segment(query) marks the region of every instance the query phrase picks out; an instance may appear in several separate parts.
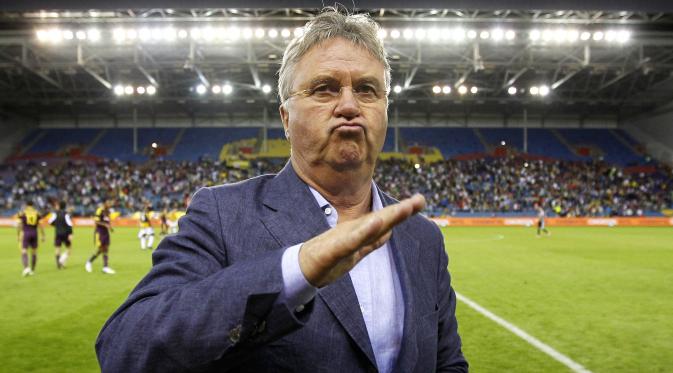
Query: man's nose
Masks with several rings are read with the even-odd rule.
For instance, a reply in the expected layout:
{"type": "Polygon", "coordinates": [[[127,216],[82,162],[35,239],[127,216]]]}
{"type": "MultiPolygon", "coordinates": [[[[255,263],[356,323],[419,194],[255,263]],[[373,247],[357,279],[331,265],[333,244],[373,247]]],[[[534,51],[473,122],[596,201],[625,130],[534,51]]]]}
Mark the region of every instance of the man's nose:
{"type": "Polygon", "coordinates": [[[337,117],[342,117],[350,119],[356,117],[360,114],[360,105],[351,87],[344,86],[341,89],[339,97],[335,108],[334,113],[337,117]]]}

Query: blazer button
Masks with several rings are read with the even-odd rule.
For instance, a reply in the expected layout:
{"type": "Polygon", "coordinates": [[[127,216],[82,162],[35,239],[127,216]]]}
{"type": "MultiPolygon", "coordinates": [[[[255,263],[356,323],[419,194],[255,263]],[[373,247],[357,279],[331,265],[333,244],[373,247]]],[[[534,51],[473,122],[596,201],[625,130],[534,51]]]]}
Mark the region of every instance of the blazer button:
{"type": "Polygon", "coordinates": [[[234,344],[238,343],[240,339],[241,329],[241,325],[237,325],[237,326],[230,330],[229,333],[229,340],[234,344]]]}

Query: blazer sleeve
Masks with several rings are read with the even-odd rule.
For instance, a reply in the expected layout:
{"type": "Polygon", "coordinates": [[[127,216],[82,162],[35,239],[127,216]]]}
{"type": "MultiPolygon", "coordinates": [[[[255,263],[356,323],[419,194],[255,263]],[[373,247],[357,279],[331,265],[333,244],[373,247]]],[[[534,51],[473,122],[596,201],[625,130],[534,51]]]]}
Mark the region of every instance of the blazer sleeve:
{"type": "Polygon", "coordinates": [[[279,295],[283,288],[281,261],[284,250],[272,250],[251,261],[228,265],[217,201],[212,190],[204,187],[195,194],[185,216],[179,220],[179,233],[164,238],[153,255],[153,267],[104,326],[96,343],[97,356],[103,372],[160,372],[209,370],[216,362],[218,369],[234,368],[245,361],[255,349],[303,326],[311,313],[312,302],[299,314],[290,310],[279,295]]]}
{"type": "Polygon", "coordinates": [[[446,254],[443,237],[438,227],[434,224],[439,240],[438,245],[441,249],[439,253],[438,284],[438,327],[437,372],[468,372],[468,364],[462,352],[462,344],[461,339],[458,333],[458,324],[455,316],[456,304],[456,296],[451,284],[451,279],[448,270],[448,255],[446,254]]]}

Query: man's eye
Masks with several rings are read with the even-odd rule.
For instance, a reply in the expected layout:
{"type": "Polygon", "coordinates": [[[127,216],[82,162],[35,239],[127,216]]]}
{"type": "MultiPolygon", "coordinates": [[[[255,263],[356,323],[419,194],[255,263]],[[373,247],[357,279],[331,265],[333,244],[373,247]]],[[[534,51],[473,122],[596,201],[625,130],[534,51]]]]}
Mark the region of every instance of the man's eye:
{"type": "Polygon", "coordinates": [[[325,94],[326,93],[334,93],[339,91],[339,89],[333,86],[325,84],[314,87],[312,90],[313,93],[325,94]]]}
{"type": "Polygon", "coordinates": [[[377,92],[376,88],[372,86],[368,85],[362,85],[358,87],[357,86],[356,92],[366,94],[376,94],[377,92]]]}

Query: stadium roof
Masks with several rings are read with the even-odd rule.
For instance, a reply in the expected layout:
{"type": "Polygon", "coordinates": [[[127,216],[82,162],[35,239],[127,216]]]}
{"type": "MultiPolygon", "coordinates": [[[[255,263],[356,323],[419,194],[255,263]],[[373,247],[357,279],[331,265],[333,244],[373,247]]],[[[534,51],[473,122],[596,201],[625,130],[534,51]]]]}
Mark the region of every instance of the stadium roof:
{"type": "MultiPolygon", "coordinates": [[[[175,9],[167,8],[81,10],[74,4],[70,10],[0,10],[0,112],[33,118],[128,115],[131,111],[138,116],[170,115],[196,117],[250,115],[277,111],[278,102],[275,92],[277,67],[289,37],[319,9],[311,8],[240,9],[232,8],[175,9]],[[273,90],[266,93],[263,86],[269,85],[273,90]]],[[[512,10],[372,8],[366,11],[386,30],[382,36],[391,59],[394,86],[398,85],[399,93],[391,92],[391,108],[399,115],[468,116],[474,114],[497,114],[520,113],[525,108],[531,115],[630,116],[652,110],[673,101],[673,13],[644,10],[512,10]]]]}

